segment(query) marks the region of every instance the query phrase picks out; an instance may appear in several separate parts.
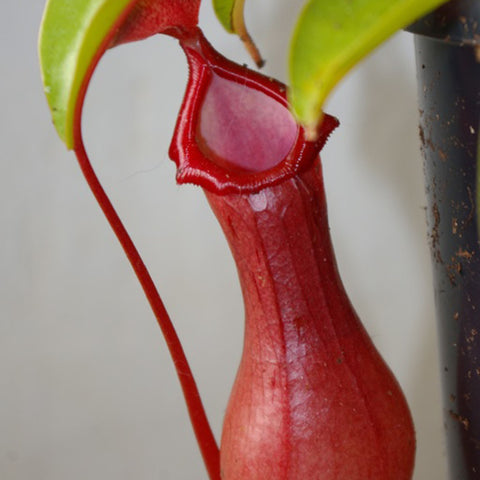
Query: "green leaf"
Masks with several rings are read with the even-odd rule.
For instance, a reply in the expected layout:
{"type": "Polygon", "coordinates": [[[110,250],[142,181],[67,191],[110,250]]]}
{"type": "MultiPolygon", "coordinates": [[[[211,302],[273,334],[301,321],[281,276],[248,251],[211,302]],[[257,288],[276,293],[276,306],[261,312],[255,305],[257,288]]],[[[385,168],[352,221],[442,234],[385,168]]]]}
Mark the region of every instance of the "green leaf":
{"type": "Polygon", "coordinates": [[[213,5],[215,13],[219,21],[226,31],[230,33],[235,33],[233,25],[233,13],[236,3],[238,3],[238,0],[213,0],[213,5]]]}
{"type": "Polygon", "coordinates": [[[312,136],[322,115],[321,111],[325,99],[343,76],[356,64],[376,47],[394,33],[445,2],[447,0],[309,0],[300,15],[292,38],[289,63],[289,71],[291,88],[289,93],[292,109],[297,118],[312,136]]]}
{"type": "Polygon", "coordinates": [[[49,0],[46,5],[39,36],[39,54],[45,94],[52,113],[53,121],[58,133],[69,149],[75,147],[73,138],[75,109],[82,85],[107,35],[125,10],[135,2],[131,0],[85,0],[79,1],[49,0]]]}
{"type": "Polygon", "coordinates": [[[214,10],[218,19],[227,32],[237,34],[244,44],[245,47],[252,58],[258,67],[262,67],[264,62],[259,51],[247,30],[244,17],[244,8],[245,0],[213,0],[213,4],[214,10]]]}
{"type": "Polygon", "coordinates": [[[45,9],[40,31],[39,46],[39,54],[44,87],[56,129],[68,148],[76,148],[75,142],[80,140],[80,121],[84,95],[93,70],[106,49],[119,44],[143,39],[175,27],[191,29],[197,26],[200,0],[48,0],[45,9]]]}

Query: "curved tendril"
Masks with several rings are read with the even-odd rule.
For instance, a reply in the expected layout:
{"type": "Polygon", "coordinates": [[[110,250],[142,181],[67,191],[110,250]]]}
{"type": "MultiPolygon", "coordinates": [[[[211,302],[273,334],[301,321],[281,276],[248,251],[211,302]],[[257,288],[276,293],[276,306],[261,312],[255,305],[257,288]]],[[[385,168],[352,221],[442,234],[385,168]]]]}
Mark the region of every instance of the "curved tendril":
{"type": "Polygon", "coordinates": [[[219,449],[208,421],[200,395],[190,367],[179,339],[168,313],[153,281],[140,255],[102,186],[93,168],[86,152],[82,138],[77,136],[75,151],[80,168],[92,192],[121,245],[142,287],[164,337],[172,359],[182,389],[192,426],[207,470],[211,480],[220,480],[219,449]]]}

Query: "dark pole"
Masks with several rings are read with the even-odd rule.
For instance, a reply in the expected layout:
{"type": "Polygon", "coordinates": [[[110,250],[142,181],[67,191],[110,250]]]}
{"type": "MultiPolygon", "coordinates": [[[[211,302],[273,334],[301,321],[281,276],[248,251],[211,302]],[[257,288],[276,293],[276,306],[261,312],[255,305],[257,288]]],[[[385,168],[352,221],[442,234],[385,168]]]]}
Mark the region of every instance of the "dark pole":
{"type": "Polygon", "coordinates": [[[444,414],[450,475],[451,480],[480,479],[480,257],[477,177],[479,156],[480,68],[480,0],[454,0],[408,28],[415,36],[420,116],[420,138],[424,157],[427,200],[427,219],[433,267],[435,296],[438,325],[440,358],[442,373],[444,414]]]}

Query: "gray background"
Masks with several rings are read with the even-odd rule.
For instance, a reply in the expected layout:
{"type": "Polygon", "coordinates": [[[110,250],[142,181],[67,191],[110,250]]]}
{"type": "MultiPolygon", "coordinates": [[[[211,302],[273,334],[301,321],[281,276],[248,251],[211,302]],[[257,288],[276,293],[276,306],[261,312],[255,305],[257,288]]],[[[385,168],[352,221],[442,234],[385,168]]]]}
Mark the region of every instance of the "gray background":
{"type": "MultiPolygon", "coordinates": [[[[168,479],[182,480],[206,478],[187,418],[173,369],[155,321],[122,253],[82,179],[72,154],[66,151],[52,127],[42,91],[36,54],[36,38],[44,2],[3,1],[0,19],[1,99],[0,228],[0,476],[1,480],[168,479]]],[[[417,131],[418,120],[412,37],[400,32],[345,79],[328,102],[328,110],[343,122],[323,152],[332,233],[342,276],[355,306],[376,344],[400,380],[412,409],[418,434],[417,480],[446,478],[429,254],[426,241],[422,168],[417,131]]],[[[86,100],[84,128],[87,147],[101,178],[149,266],[173,318],[193,366],[216,434],[220,434],[222,417],[241,349],[243,313],[238,284],[227,247],[199,188],[175,186],[173,164],[167,159],[167,149],[186,80],[185,60],[174,40],[161,37],[112,50],[101,62],[86,100]]],[[[286,47],[301,0],[266,0],[247,3],[249,26],[267,60],[266,72],[285,80],[286,47]]],[[[240,62],[250,62],[237,39],[223,32],[214,18],[209,2],[205,0],[200,21],[207,35],[221,52],[240,62]]]]}

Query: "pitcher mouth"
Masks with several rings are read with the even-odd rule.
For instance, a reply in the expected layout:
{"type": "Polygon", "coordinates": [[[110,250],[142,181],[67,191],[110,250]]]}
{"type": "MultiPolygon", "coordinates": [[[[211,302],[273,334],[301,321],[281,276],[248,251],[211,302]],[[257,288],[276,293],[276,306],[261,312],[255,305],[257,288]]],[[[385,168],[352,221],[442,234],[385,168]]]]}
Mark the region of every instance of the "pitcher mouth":
{"type": "Polygon", "coordinates": [[[215,193],[252,192],[289,178],[310,165],[317,156],[330,134],[338,125],[338,120],[325,113],[316,141],[307,141],[303,127],[298,125],[288,108],[285,85],[275,80],[232,62],[216,52],[203,35],[199,28],[177,35],[188,59],[189,67],[189,78],[183,104],[180,111],[169,152],[170,157],[177,165],[177,183],[191,183],[199,185],[215,193]]]}

